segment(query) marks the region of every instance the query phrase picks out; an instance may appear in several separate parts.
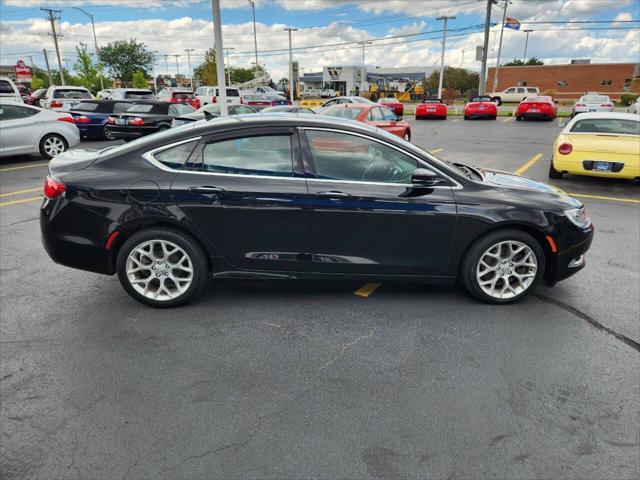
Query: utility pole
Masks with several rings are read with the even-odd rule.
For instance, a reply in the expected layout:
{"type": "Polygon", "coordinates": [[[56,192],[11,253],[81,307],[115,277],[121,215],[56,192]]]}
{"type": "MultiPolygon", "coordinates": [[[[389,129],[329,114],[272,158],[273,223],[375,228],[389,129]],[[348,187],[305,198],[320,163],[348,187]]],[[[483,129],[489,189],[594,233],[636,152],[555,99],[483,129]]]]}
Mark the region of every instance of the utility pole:
{"type": "Polygon", "coordinates": [[[63,58],[63,62],[65,63],[65,67],[68,73],[70,71],[69,68],[68,64],[69,60],[68,58],[63,58]]]}
{"type": "Polygon", "coordinates": [[[364,84],[366,80],[365,54],[366,45],[370,45],[374,42],[368,41],[362,41],[358,42],[362,47],[362,69],[361,76],[360,89],[360,93],[361,95],[364,89],[364,84]]]}
{"type": "Polygon", "coordinates": [[[55,20],[54,13],[61,13],[61,10],[54,10],[50,8],[39,8],[43,11],[48,12],[50,24],[51,24],[52,31],[51,35],[53,36],[59,68],[61,84],[62,86],[66,85],[62,66],[62,62],[57,38],[63,36],[56,33],[55,26],[55,20]]]}
{"type": "Polygon", "coordinates": [[[258,75],[259,62],[258,64],[258,56],[257,37],[256,28],[255,5],[255,1],[253,0],[248,0],[248,1],[252,8],[253,19],[254,41],[255,60],[256,70],[256,79],[258,75]]]}
{"type": "MultiPolygon", "coordinates": [[[[178,58],[181,56],[178,54],[174,54],[170,56],[176,57],[175,58],[176,62],[176,67],[177,71],[176,75],[179,75],[179,69],[178,58]]],[[[176,79],[177,81],[177,76],[176,79]]]]}
{"type": "Polygon", "coordinates": [[[462,56],[461,65],[461,69],[465,68],[464,67],[464,58],[465,52],[466,51],[462,50],[462,56]]]}
{"type": "Polygon", "coordinates": [[[166,74],[169,76],[168,58],[169,55],[167,54],[162,55],[164,56],[166,70],[166,74]]]}
{"type": "Polygon", "coordinates": [[[506,20],[506,16],[507,8],[509,2],[508,0],[504,0],[504,5],[502,23],[501,28],[499,45],[495,70],[494,75],[493,86],[492,91],[495,92],[497,88],[498,80],[498,75],[500,64],[501,51],[504,29],[504,25],[506,20]]]}
{"type": "Polygon", "coordinates": [[[98,65],[100,80],[101,89],[104,90],[104,84],[101,65],[100,64],[98,56],[99,55],[99,51],[96,34],[95,27],[94,19],[93,15],[89,13],[81,8],[77,7],[71,7],[81,12],[90,18],[92,25],[96,58],[98,65]]]}
{"type": "Polygon", "coordinates": [[[190,87],[193,91],[193,76],[190,58],[190,53],[195,50],[192,48],[188,49],[185,49],[185,52],[187,52],[188,59],[188,63],[190,79],[190,87]]]}
{"type": "Polygon", "coordinates": [[[523,31],[526,33],[526,38],[525,42],[523,59],[523,63],[526,63],[526,59],[528,43],[529,35],[533,30],[528,29],[523,31]]]}
{"type": "Polygon", "coordinates": [[[48,59],[48,57],[46,49],[43,49],[43,52],[49,81],[49,85],[53,85],[53,83],[51,71],[48,59]]]}
{"type": "Polygon", "coordinates": [[[289,44],[289,91],[291,103],[293,104],[294,98],[294,91],[295,89],[293,81],[293,71],[292,48],[292,32],[299,30],[296,28],[285,28],[284,30],[288,32],[289,44]]]}
{"type": "Polygon", "coordinates": [[[445,52],[446,40],[447,28],[448,20],[452,20],[456,18],[455,16],[442,16],[437,18],[437,20],[444,20],[443,32],[443,36],[441,58],[441,62],[439,82],[438,93],[438,98],[442,99],[442,94],[444,74],[444,64],[445,52]]]}
{"type": "Polygon", "coordinates": [[[229,57],[229,51],[235,49],[232,47],[225,47],[224,49],[226,54],[227,80],[228,85],[231,85],[230,72],[231,67],[229,57]]]}
{"type": "Polygon", "coordinates": [[[490,30],[491,16],[491,10],[492,4],[497,0],[487,0],[486,14],[484,34],[484,39],[482,57],[482,63],[479,82],[478,94],[480,95],[484,94],[485,90],[486,76],[486,70],[488,54],[488,47],[490,30]]]}
{"type": "Polygon", "coordinates": [[[222,33],[220,6],[220,0],[212,0],[213,19],[214,27],[214,45],[216,60],[216,70],[218,82],[218,103],[220,106],[220,115],[224,117],[228,116],[228,110],[224,70],[224,59],[222,33]]]}

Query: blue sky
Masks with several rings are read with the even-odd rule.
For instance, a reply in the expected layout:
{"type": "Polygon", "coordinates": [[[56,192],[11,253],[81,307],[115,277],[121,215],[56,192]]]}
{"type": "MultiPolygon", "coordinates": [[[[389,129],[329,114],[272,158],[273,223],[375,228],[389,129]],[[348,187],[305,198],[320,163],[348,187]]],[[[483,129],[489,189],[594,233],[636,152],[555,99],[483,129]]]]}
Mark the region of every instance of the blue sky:
{"type": "MultiPolygon", "coordinates": [[[[484,0],[362,0],[358,1],[320,0],[256,0],[259,59],[278,78],[286,73],[288,58],[285,25],[300,28],[294,35],[294,48],[338,44],[342,45],[295,52],[295,56],[305,71],[315,70],[329,64],[360,65],[362,52],[355,42],[380,38],[367,48],[367,64],[381,66],[433,65],[439,63],[441,22],[435,18],[444,14],[457,16],[449,24],[452,34],[447,43],[446,64],[478,70],[479,64],[473,59],[475,47],[483,42],[480,29],[469,28],[484,23],[484,0]]],[[[115,40],[132,37],[144,42],[158,55],[157,71],[184,72],[188,69],[185,49],[194,48],[192,64],[196,66],[206,49],[213,45],[210,0],[67,0],[0,0],[0,63],[11,64],[20,58],[42,65],[42,49],[46,48],[53,59],[53,45],[41,6],[49,6],[62,10],[57,25],[64,36],[61,41],[63,55],[71,66],[75,59],[74,48],[78,42],[93,43],[88,17],[70,7],[79,6],[95,16],[99,45],[115,40]],[[164,55],[179,55],[177,64],[173,56],[165,64],[164,55]]],[[[550,24],[530,23],[522,26],[535,30],[530,37],[528,55],[543,58],[546,63],[564,63],[573,58],[591,58],[593,62],[640,61],[639,23],[575,24],[550,24]]],[[[523,22],[630,20],[640,20],[640,0],[512,0],[507,13],[523,22]]],[[[223,38],[226,47],[232,47],[231,64],[249,66],[253,58],[253,31],[250,6],[246,0],[222,0],[223,38]]],[[[524,33],[516,31],[505,31],[502,58],[507,60],[523,55],[524,33]]],[[[496,62],[498,27],[494,27],[490,39],[490,54],[496,62]]],[[[496,6],[491,20],[497,24],[501,21],[501,7],[496,6]]]]}

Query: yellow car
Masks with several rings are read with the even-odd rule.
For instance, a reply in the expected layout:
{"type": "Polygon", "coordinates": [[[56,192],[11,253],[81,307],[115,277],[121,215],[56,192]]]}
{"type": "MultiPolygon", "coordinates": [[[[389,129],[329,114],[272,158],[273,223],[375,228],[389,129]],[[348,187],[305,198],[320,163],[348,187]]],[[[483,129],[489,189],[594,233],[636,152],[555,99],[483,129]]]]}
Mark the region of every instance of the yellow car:
{"type": "Polygon", "coordinates": [[[569,122],[555,141],[549,172],[549,178],[560,179],[565,174],[569,174],[630,179],[640,182],[640,116],[628,113],[601,112],[597,113],[584,113],[576,116],[569,122]]]}

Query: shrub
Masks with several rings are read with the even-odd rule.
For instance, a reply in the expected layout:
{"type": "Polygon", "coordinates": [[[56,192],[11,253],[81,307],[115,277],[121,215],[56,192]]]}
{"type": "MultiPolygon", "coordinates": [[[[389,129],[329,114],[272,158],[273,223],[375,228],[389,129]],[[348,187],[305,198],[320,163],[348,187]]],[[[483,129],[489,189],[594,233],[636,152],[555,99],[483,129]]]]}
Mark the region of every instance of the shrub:
{"type": "Polygon", "coordinates": [[[635,101],[640,95],[640,94],[634,93],[630,93],[632,94],[622,94],[621,97],[621,104],[625,106],[629,105],[635,101]]]}

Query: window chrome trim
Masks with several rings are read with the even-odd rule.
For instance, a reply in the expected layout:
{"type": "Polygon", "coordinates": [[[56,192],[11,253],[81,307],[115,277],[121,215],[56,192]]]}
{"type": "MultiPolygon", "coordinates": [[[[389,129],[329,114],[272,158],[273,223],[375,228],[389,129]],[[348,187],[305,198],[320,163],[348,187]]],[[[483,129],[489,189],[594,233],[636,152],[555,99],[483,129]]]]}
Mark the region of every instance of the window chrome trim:
{"type": "Polygon", "coordinates": [[[201,140],[202,136],[195,137],[191,137],[187,139],[179,141],[169,144],[157,147],[142,154],[142,158],[152,165],[162,170],[176,173],[182,171],[175,169],[171,168],[165,165],[161,162],[156,159],[154,155],[165,150],[187,143],[201,140]]]}
{"type": "MultiPolygon", "coordinates": [[[[324,127],[307,127],[303,126],[299,129],[305,130],[328,131],[350,135],[361,137],[384,145],[412,158],[420,162],[425,162],[420,157],[383,140],[380,140],[360,133],[337,129],[324,127]]],[[[436,158],[428,158],[438,164],[438,167],[430,164],[428,166],[432,168],[438,173],[454,184],[452,185],[429,187],[432,188],[449,188],[458,190],[462,189],[462,185],[456,180],[441,170],[442,167],[449,168],[436,158]]],[[[308,180],[314,181],[349,183],[387,185],[410,186],[416,186],[413,184],[402,184],[390,182],[369,182],[361,181],[339,180],[329,180],[308,178],[308,180]]]]}

